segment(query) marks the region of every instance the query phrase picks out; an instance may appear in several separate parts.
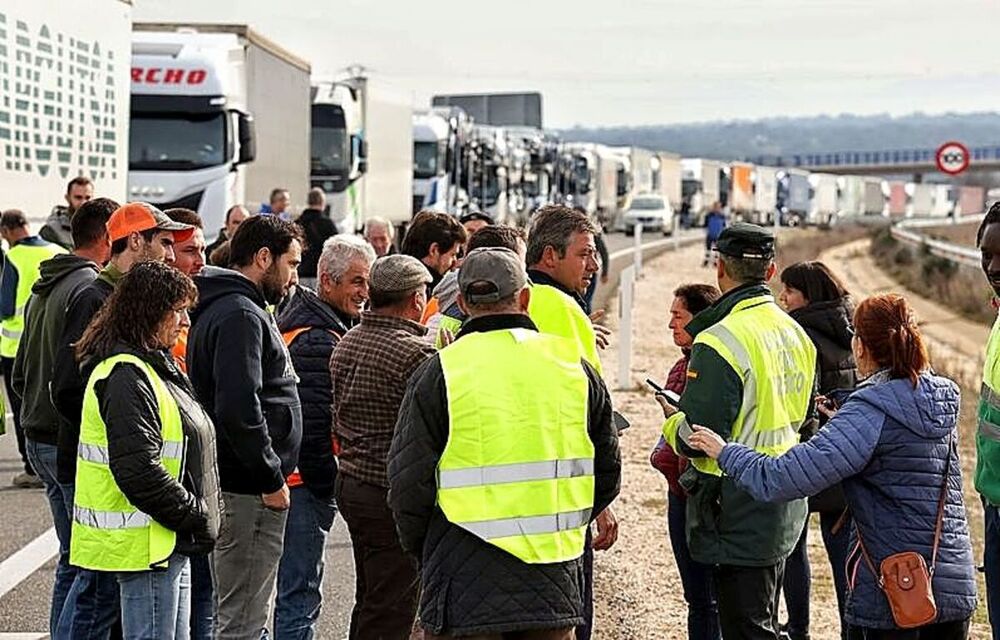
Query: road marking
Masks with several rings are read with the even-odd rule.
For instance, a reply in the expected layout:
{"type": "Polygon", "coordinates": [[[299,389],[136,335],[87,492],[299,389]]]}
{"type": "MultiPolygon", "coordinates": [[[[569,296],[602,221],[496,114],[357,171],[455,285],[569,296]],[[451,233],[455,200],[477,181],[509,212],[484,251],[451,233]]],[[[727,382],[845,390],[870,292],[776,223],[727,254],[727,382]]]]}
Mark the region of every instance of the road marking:
{"type": "MultiPolygon", "coordinates": [[[[673,246],[675,240],[672,238],[667,238],[646,243],[642,245],[643,252],[649,249],[653,249],[665,246],[673,246]]],[[[625,249],[621,249],[610,254],[608,260],[615,260],[630,255],[635,251],[634,247],[630,247],[625,249]]],[[[678,241],[680,246],[694,243],[701,238],[697,236],[680,237],[678,241]]]]}
{"type": "MultiPolygon", "coordinates": [[[[49,529],[0,563],[0,599],[59,553],[59,544],[54,528],[49,529]]],[[[13,636],[0,634],[0,638],[10,638],[13,636]]],[[[31,635],[24,638],[39,637],[31,635]]]]}
{"type": "Polygon", "coordinates": [[[48,637],[48,632],[0,632],[0,640],[41,640],[48,637]]]}

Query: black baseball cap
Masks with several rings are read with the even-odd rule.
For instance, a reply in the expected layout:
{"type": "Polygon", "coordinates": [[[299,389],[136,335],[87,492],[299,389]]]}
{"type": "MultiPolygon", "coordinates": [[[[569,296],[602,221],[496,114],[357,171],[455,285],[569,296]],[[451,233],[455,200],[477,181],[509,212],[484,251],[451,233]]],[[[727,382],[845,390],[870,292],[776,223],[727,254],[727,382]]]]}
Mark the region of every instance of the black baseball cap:
{"type": "Polygon", "coordinates": [[[459,223],[463,224],[470,221],[477,220],[483,221],[490,225],[495,225],[494,219],[488,214],[481,211],[472,211],[462,215],[459,219],[459,223]]]}
{"type": "Polygon", "coordinates": [[[749,223],[739,222],[723,230],[716,243],[717,250],[721,254],[737,258],[758,259],[772,259],[775,254],[775,236],[770,229],[749,223]]]}

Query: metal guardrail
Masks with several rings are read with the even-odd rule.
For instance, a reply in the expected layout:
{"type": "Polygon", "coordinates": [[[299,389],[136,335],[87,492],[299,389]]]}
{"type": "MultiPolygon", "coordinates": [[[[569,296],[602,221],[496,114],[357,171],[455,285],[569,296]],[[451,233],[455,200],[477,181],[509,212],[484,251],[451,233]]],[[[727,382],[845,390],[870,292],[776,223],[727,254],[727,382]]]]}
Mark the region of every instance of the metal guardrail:
{"type": "MultiPolygon", "coordinates": [[[[890,232],[892,237],[898,241],[917,246],[926,246],[931,254],[951,261],[961,265],[977,268],[981,267],[981,256],[979,251],[971,247],[929,238],[914,229],[942,226],[944,219],[912,219],[902,221],[891,227],[890,232]]],[[[976,223],[982,220],[984,214],[976,214],[951,218],[952,224],[965,224],[976,223]]]]}
{"type": "MultiPolygon", "coordinates": [[[[748,157],[748,161],[761,165],[772,166],[800,167],[805,168],[816,167],[887,166],[912,165],[934,165],[936,150],[926,148],[914,149],[904,149],[873,151],[855,151],[851,150],[830,152],[794,153],[779,155],[771,155],[767,154],[748,157]]],[[[969,148],[972,162],[1000,162],[1000,145],[982,145],[969,148]]]]}

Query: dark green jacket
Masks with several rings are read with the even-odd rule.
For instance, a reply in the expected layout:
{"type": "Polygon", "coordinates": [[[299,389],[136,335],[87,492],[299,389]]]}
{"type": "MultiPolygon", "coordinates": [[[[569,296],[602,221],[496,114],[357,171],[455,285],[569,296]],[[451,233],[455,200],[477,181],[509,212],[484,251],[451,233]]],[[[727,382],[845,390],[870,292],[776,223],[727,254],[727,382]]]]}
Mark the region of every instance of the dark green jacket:
{"type": "MultiPolygon", "coordinates": [[[[697,562],[741,566],[768,566],[783,560],[791,553],[801,533],[807,511],[805,499],[784,503],[765,503],[756,501],[727,477],[718,477],[702,473],[690,465],[683,475],[681,483],[690,491],[687,506],[687,534],[691,555],[697,562]]],[[[689,423],[709,427],[728,440],[743,403],[743,384],[741,378],[717,352],[704,344],[698,343],[692,349],[686,388],[679,404],[689,423]]],[[[772,295],[764,284],[743,286],[728,292],[711,307],[696,316],[686,328],[692,338],[728,316],[736,304],[749,298],[772,295]]],[[[703,453],[688,448],[678,440],[679,453],[689,457],[704,457],[703,453]]],[[[773,300],[762,304],[774,304],[773,300]]]]}

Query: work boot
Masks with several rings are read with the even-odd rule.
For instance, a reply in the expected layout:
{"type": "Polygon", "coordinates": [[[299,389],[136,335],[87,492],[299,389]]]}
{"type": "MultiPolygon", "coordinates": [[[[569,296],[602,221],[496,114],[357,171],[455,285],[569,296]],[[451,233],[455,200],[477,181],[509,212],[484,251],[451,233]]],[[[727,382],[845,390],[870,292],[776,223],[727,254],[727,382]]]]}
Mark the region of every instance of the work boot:
{"type": "Polygon", "coordinates": [[[22,472],[13,478],[12,484],[15,488],[30,489],[37,489],[44,488],[44,484],[40,477],[34,474],[30,474],[26,472],[22,472]]]}

